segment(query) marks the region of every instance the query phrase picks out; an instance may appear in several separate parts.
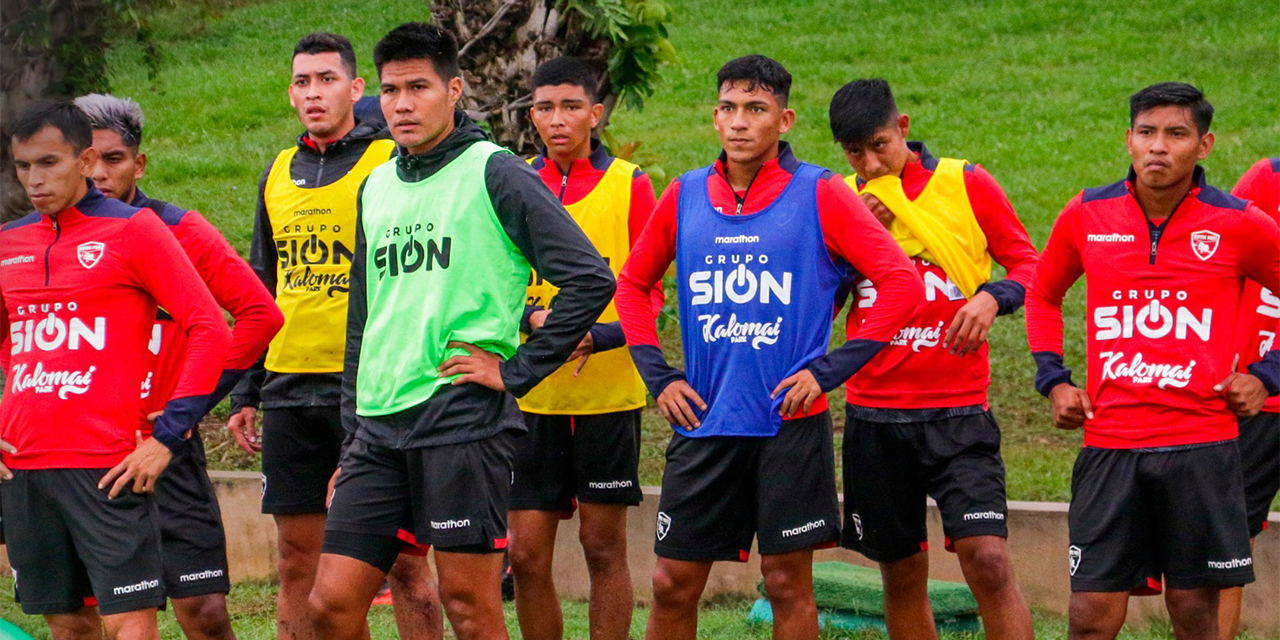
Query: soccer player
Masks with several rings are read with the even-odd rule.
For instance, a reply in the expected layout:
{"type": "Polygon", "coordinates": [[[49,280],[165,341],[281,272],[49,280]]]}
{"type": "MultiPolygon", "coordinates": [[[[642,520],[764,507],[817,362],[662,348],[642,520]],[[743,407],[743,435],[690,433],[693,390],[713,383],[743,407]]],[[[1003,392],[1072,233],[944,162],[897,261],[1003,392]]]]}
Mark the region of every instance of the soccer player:
{"type": "Polygon", "coordinates": [[[1245,278],[1275,291],[1280,283],[1280,227],[1256,207],[1209,185],[1198,162],[1208,156],[1215,142],[1210,126],[1214,109],[1197,88],[1181,83],[1160,83],[1132,95],[1126,143],[1132,162],[1128,177],[1111,185],[1087,189],[1072,199],[1056,221],[1027,296],[1027,336],[1038,367],[1035,387],[1050,400],[1055,427],[1084,430],[1084,446],[1074,466],[1069,520],[1070,634],[1073,639],[1114,638],[1123,624],[1130,594],[1164,591],[1176,638],[1217,640],[1219,590],[1254,581],[1237,438],[1237,416],[1253,416],[1280,387],[1280,353],[1273,350],[1243,373],[1234,372],[1235,336],[1245,278]],[[1081,275],[1087,276],[1088,389],[1076,388],[1062,358],[1062,296],[1081,275]]]}
{"type": "MultiPolygon", "coordinates": [[[[627,559],[626,510],[642,501],[638,473],[641,412],[646,402],[645,387],[626,349],[616,311],[611,303],[571,355],[577,360],[564,365],[519,401],[529,433],[516,448],[510,503],[510,559],[515,578],[517,610],[524,639],[561,639],[564,626],[551,570],[558,522],[580,509],[580,538],[591,581],[589,617],[593,638],[627,638],[633,609],[633,595],[627,559]]],[[[634,164],[612,157],[592,132],[604,113],[597,97],[598,80],[594,72],[580,60],[564,56],[545,63],[534,72],[531,116],[545,149],[531,164],[599,251],[616,275],[621,270],[632,244],[653,210],[655,199],[649,177],[634,164]]],[[[527,294],[524,333],[534,335],[545,322],[555,301],[556,288],[534,273],[527,294]]],[[[659,285],[651,298],[660,310],[664,297],[659,285]]]]}
{"type": "Polygon", "coordinates": [[[343,424],[349,435],[335,488],[311,604],[321,638],[357,639],[371,600],[405,538],[434,547],[442,602],[458,638],[506,638],[499,583],[516,437],[525,427],[515,401],[564,364],[614,296],[614,277],[599,254],[529,164],[486,140],[481,129],[455,108],[463,90],[453,36],[434,25],[406,22],[387,33],[374,48],[383,112],[402,154],[372,171],[361,188],[343,378],[343,424]],[[560,289],[545,323],[520,345],[519,330],[531,269],[560,289]]]}
{"type": "MultiPolygon", "coordinates": [[[[1030,612],[1017,587],[1007,553],[1005,472],[1000,452],[1000,433],[986,402],[990,380],[986,336],[996,317],[1020,309],[1038,254],[998,182],[979,165],[932,155],[922,142],[908,141],[909,116],[899,111],[887,81],[865,78],[845,85],[834,96],[829,109],[832,132],[856,174],[848,181],[904,248],[925,284],[925,302],[888,347],[847,382],[847,418],[843,445],[845,509],[842,544],[878,562],[883,576],[886,622],[891,638],[937,638],[927,590],[928,562],[925,496],[934,497],[942,514],[948,549],[957,552],[962,570],[974,593],[988,638],[1033,638],[1030,612]],[[907,214],[912,225],[929,225],[918,237],[894,212],[895,207],[907,214]],[[989,282],[992,259],[1008,271],[1005,280],[989,282]],[[888,188],[887,203],[872,194],[888,188]]],[[[876,282],[861,278],[846,326],[850,337],[857,335],[863,317],[877,309],[876,282]]]]}
{"type": "MultiPolygon", "coordinates": [[[[147,156],[140,152],[144,117],[137,102],[109,95],[89,94],[75,101],[88,117],[93,130],[93,145],[97,158],[89,175],[103,195],[155,212],[177,239],[216,301],[234,319],[231,348],[211,404],[223,398],[265,348],[284,321],[274,301],[245,261],[200,213],[147,197],[136,185],[146,171],[147,156]]],[[[154,499],[159,517],[164,563],[164,586],[182,630],[192,640],[234,639],[224,597],[230,591],[225,539],[216,493],[207,475],[204,448],[198,429],[194,429],[157,483],[154,499]]],[[[159,311],[146,350],[147,368],[142,388],[140,427],[144,437],[150,437],[151,420],[170,398],[185,356],[185,336],[167,312],[159,311]]]]}
{"type": "Polygon", "coordinates": [[[774,638],[818,637],[811,569],[813,549],[834,546],[840,534],[832,430],[825,392],[838,387],[885,346],[923,298],[921,280],[890,236],[837,174],[798,160],[781,136],[792,127],[796,114],[787,105],[792,76],[778,61],[755,54],[727,62],[717,73],[718,101],[712,118],[724,149],[713,165],[686,173],[667,187],[622,272],[617,303],[629,347],[651,394],[675,431],[667,450],[655,542],[654,598],[647,633],[649,640],[694,638],[697,626],[697,606],[713,561],[744,561],[757,535],[765,585],[774,611],[774,638]],[[880,283],[880,305],[867,316],[858,335],[828,355],[833,294],[850,267],[880,283]],[[675,260],[686,371],[669,367],[659,347],[650,292],[675,260]]]}
{"type": "Polygon", "coordinates": [[[7,382],[0,405],[0,491],[5,507],[3,524],[19,602],[27,615],[44,615],[54,638],[101,638],[104,626],[109,639],[159,639],[155,611],[165,600],[160,540],[150,497],[160,475],[205,412],[232,338],[216,304],[175,238],[154,213],[104,196],[87,180],[96,158],[91,127],[85,114],[70,101],[38,101],[28,106],[13,125],[12,147],[17,175],[36,211],[0,228],[0,323],[6,328],[0,355],[7,382]],[[144,352],[159,304],[187,335],[185,361],[150,438],[137,437],[144,369],[144,352]]]}
{"type": "MultiPolygon", "coordinates": [[[[1270,505],[1280,486],[1280,397],[1269,397],[1258,415],[1239,419],[1239,443],[1251,547],[1256,536],[1264,530],[1270,505]]],[[[1238,353],[1242,372],[1273,348],[1280,314],[1280,297],[1274,291],[1251,281],[1246,282],[1240,318],[1238,353]]],[[[1242,176],[1232,192],[1235,196],[1249,201],[1280,223],[1280,158],[1264,158],[1255,164],[1242,176]]],[[[1220,637],[1224,640],[1234,639],[1238,631],[1242,589],[1233,587],[1222,591],[1219,621],[1220,637]]],[[[1280,247],[1272,247],[1273,252],[1280,251],[1280,247]]]]}
{"type": "MultiPolygon", "coordinates": [[[[263,513],[271,513],[277,524],[280,586],[277,598],[277,630],[281,638],[309,638],[313,629],[306,608],[323,542],[329,484],[339,461],[343,436],[340,413],[342,359],[351,266],[356,234],[356,198],[359,186],[372,169],[395,155],[393,141],[386,139],[385,128],[354,119],[353,106],[363,93],[364,80],[358,76],[354,50],[345,36],[316,32],[300,39],[293,52],[289,99],[305,129],[294,146],[280,152],[262,174],[249,261],[283,311],[286,322],[269,347],[262,364],[248,375],[232,396],[233,413],[228,425],[243,450],[263,455],[263,513]],[[253,425],[259,403],[264,408],[263,437],[260,445],[253,425]]],[[[444,625],[425,552],[409,544],[389,577],[400,635],[416,638],[440,638],[444,625]]]]}

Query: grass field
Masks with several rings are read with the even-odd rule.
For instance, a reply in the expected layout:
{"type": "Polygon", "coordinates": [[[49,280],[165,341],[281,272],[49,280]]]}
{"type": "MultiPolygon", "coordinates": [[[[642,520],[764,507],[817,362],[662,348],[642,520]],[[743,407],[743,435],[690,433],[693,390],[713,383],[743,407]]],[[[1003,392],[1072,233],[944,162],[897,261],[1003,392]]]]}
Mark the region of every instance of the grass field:
{"type": "MultiPolygon", "coordinates": [[[[683,60],[665,71],[665,82],[643,110],[615,113],[611,132],[620,141],[641,140],[638,159],[651,168],[659,189],[674,175],[711,161],[718,147],[710,122],[715,70],[730,57],[757,51],[787,64],[794,77],[791,105],[799,112],[796,126],[787,136],[801,157],[845,173],[848,169],[830,136],[825,114],[829,98],[841,84],[856,77],[881,76],[893,82],[901,109],[912,116],[912,133],[938,153],[982,163],[1002,183],[1038,247],[1042,246],[1059,208],[1080,188],[1119,180],[1127,167],[1123,144],[1129,94],[1148,83],[1176,78],[1199,84],[1217,107],[1215,151],[1205,164],[1214,183],[1227,188],[1257,158],[1278,153],[1273,141],[1280,139],[1280,55],[1273,41],[1280,19],[1265,3],[1060,0],[1037,2],[902,3],[879,0],[858,3],[673,0],[676,18],[670,34],[683,60]]],[[[183,3],[159,17],[155,30],[166,57],[157,77],[147,78],[138,49],[123,44],[112,54],[113,90],[138,99],[147,110],[150,173],[143,185],[153,194],[205,212],[240,250],[247,250],[257,178],[264,165],[300,131],[285,96],[289,56],[295,38],[316,28],[342,32],[355,42],[365,78],[374,78],[369,52],[378,37],[400,21],[426,18],[425,4],[400,0],[332,0],[321,14],[306,0],[211,0],[216,12],[183,3]]],[[[1011,499],[1062,500],[1069,498],[1069,473],[1081,434],[1057,432],[1049,424],[1046,404],[1033,390],[1022,315],[999,319],[992,332],[992,406],[1002,426],[1011,499]]],[[[668,431],[653,411],[645,419],[643,482],[658,483],[668,431]]],[[[1068,297],[1068,361],[1083,382],[1082,284],[1068,297]]],[[[251,469],[256,463],[224,446],[213,453],[216,466],[251,469]]],[[[678,355],[678,335],[672,325],[663,335],[668,353],[678,355]]],[[[840,391],[831,394],[832,407],[843,407],[840,391]]],[[[835,410],[838,431],[844,417],[835,410]]]]}
{"type": "MultiPolygon", "coordinates": [[[[229,599],[229,607],[235,632],[240,640],[270,640],[275,638],[274,617],[274,585],[242,584],[235,587],[229,599]]],[[[767,627],[747,624],[744,619],[751,602],[746,599],[724,598],[713,601],[703,608],[700,617],[699,640],[766,640],[771,636],[767,627]]],[[[0,597],[0,619],[11,621],[38,640],[50,640],[49,632],[40,618],[22,615],[8,595],[0,597]]],[[[572,640],[588,638],[586,603],[564,601],[565,639],[572,640]]],[[[370,611],[369,620],[372,640],[392,640],[397,637],[391,607],[376,607],[370,611]]],[[[1066,618],[1035,613],[1036,638],[1066,638],[1066,618]]],[[[1127,630],[1120,635],[1120,640],[1156,640],[1172,637],[1168,625],[1157,624],[1142,630],[1127,630]]],[[[822,633],[821,640],[884,640],[888,636],[878,632],[853,633],[833,631],[822,633]]],[[[183,636],[171,613],[167,611],[160,614],[161,635],[164,640],[180,640],[183,636]]],[[[648,608],[638,608],[633,619],[631,638],[643,637],[648,608]]],[[[509,602],[506,607],[506,621],[513,638],[519,638],[514,608],[509,602]]],[[[979,640],[982,635],[966,634],[944,634],[941,640],[979,640]]],[[[0,576],[0,593],[12,593],[12,579],[0,576]]],[[[454,637],[446,629],[446,637],[454,637]]]]}

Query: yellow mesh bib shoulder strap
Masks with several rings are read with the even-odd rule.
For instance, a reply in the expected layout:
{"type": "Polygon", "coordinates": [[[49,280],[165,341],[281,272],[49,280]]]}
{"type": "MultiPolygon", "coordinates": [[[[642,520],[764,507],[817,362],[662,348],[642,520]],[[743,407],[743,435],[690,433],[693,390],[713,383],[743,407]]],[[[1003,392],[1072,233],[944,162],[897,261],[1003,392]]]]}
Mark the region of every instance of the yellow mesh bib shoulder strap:
{"type": "MultiPolygon", "coordinates": [[[[645,407],[646,390],[627,349],[623,348],[592,354],[578,376],[573,376],[577,361],[564,365],[519,401],[522,410],[533,413],[591,415],[645,407]]],[[[587,196],[565,207],[605,259],[616,277],[621,271],[630,250],[629,220],[632,178],[637,168],[635,164],[614,158],[601,180],[587,196]]],[[[558,290],[534,273],[527,291],[528,303],[548,307],[558,290]]],[[[597,321],[601,323],[615,322],[619,319],[612,301],[597,321]]]]}
{"type": "Polygon", "coordinates": [[[265,365],[268,370],[284,373],[329,373],[342,371],[350,268],[355,246],[356,198],[360,185],[374,168],[388,161],[394,149],[394,142],[386,139],[371,142],[357,163],[346,175],[330,184],[313,188],[302,188],[293,183],[290,172],[292,162],[298,150],[296,146],[282,151],[276,158],[265,184],[264,197],[278,258],[276,265],[276,300],[285,318],[284,326],[269,345],[265,365]]]}
{"type": "MultiPolygon", "coordinates": [[[[988,252],[985,235],[977,222],[964,185],[964,160],[944,158],[939,163],[927,186],[913,202],[903,192],[901,181],[897,176],[883,176],[867,182],[858,192],[874,195],[894,213],[895,218],[889,230],[908,256],[921,258],[939,265],[967,298],[973,296],[979,286],[990,279],[992,260],[988,252]]],[[[856,182],[851,177],[850,182],[856,189],[856,182]]]]}

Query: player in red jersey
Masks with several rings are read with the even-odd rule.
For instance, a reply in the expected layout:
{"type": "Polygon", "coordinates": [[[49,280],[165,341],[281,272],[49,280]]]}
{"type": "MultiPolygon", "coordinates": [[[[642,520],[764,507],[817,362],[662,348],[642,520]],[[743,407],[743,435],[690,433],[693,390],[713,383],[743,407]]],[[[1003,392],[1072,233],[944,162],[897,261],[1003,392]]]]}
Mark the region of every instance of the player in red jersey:
{"type": "MultiPolygon", "coordinates": [[[[137,102],[108,95],[92,94],[78,98],[75,103],[89,116],[97,158],[90,177],[105,196],[154,211],[174,234],[221,308],[233,316],[232,347],[210,404],[220,401],[259,356],[283,323],[283,316],[245,260],[239,256],[213,225],[198,213],[148,197],[136,185],[146,171],[147,156],[140,152],[144,117],[137,102]]],[[[194,640],[234,639],[226,605],[226,596],[230,588],[225,538],[217,496],[207,474],[203,441],[197,428],[157,482],[155,498],[164,553],[166,595],[171,599],[176,619],[186,636],[194,640]]],[[[145,358],[149,361],[142,392],[141,428],[145,437],[150,435],[152,421],[170,397],[186,354],[186,337],[166,311],[158,312],[145,358]]]]}
{"type": "MultiPolygon", "coordinates": [[[[899,112],[887,81],[866,78],[845,85],[833,97],[830,109],[831,130],[857,175],[857,187],[886,176],[900,178],[902,194],[936,222],[958,220],[954,235],[974,242],[988,258],[975,293],[966,296],[944,266],[935,262],[927,245],[898,231],[914,254],[909,256],[925,283],[926,299],[908,324],[886,348],[846,383],[848,405],[843,445],[845,509],[842,544],[878,562],[884,579],[886,622],[891,638],[937,638],[927,590],[928,566],[925,495],[936,498],[949,550],[954,550],[977,601],[988,638],[1032,638],[1031,614],[1019,591],[1007,553],[1005,470],[1000,453],[1000,432],[986,402],[990,380],[986,335],[997,316],[1018,311],[1035,268],[1037,253],[998,182],[979,165],[933,156],[921,142],[908,142],[909,115],[899,112]],[[1005,280],[989,281],[991,259],[1008,270],[1005,280]]],[[[846,327],[851,338],[858,333],[862,320],[877,309],[876,283],[860,277],[846,327]]],[[[868,191],[861,197],[887,228],[894,232],[894,211],[868,191]]]]}
{"type": "MultiPolygon", "coordinates": [[[[1259,414],[1239,419],[1239,444],[1251,543],[1266,527],[1266,521],[1272,500],[1280,488],[1280,397],[1269,397],[1259,414]]],[[[1275,343],[1276,323],[1280,318],[1280,299],[1275,292],[1251,281],[1246,283],[1240,318],[1238,353],[1242,372],[1272,349],[1275,343]]],[[[1233,190],[1233,195],[1251,202],[1280,223],[1280,158],[1264,158],[1252,166],[1241,178],[1233,190]]],[[[1236,637],[1240,616],[1242,589],[1233,587],[1222,592],[1219,619],[1220,639],[1227,640],[1236,637]]]]}
{"type": "Polygon", "coordinates": [[[1235,333],[1246,278],[1275,291],[1280,282],[1280,227],[1257,207],[1208,185],[1197,163],[1209,155],[1215,138],[1209,131],[1213,109],[1198,89],[1182,83],[1162,83],[1141,90],[1130,99],[1131,124],[1125,139],[1133,164],[1125,181],[1083,191],[1069,203],[1055,223],[1027,297],[1027,336],[1038,366],[1036,388],[1050,399],[1055,426],[1066,429],[1084,428],[1084,445],[1073,470],[1069,559],[1071,577],[1070,634],[1073,639],[1114,638],[1124,623],[1129,594],[1164,590],[1176,638],[1217,640],[1219,590],[1254,580],[1236,435],[1237,417],[1257,414],[1266,398],[1280,390],[1280,353],[1273,350],[1242,373],[1234,371],[1235,333]],[[1088,390],[1076,388],[1062,359],[1062,296],[1081,275],[1087,276],[1088,390]]]}
{"type": "Polygon", "coordinates": [[[17,175],[37,211],[0,229],[0,323],[7,327],[0,354],[7,381],[0,409],[1,493],[5,505],[4,530],[23,611],[44,616],[56,638],[96,638],[104,627],[109,638],[158,639],[155,611],[164,602],[160,542],[148,493],[206,409],[231,338],[215,302],[176,239],[153,212],[104,197],[87,178],[95,159],[90,125],[84,113],[67,101],[41,101],[27,107],[15,125],[12,145],[17,175]],[[149,440],[137,436],[145,350],[159,303],[188,335],[187,360],[149,440]]]}

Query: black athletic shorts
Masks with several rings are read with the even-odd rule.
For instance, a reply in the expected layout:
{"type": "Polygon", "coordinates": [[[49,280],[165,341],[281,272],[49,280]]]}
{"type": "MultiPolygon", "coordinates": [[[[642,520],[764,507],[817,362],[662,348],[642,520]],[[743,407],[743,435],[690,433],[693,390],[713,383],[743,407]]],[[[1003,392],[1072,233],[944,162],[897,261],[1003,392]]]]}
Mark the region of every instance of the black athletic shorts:
{"type": "Polygon", "coordinates": [[[324,552],[342,555],[364,561],[387,572],[407,542],[456,553],[490,553],[507,547],[507,514],[516,432],[504,431],[477,441],[403,450],[387,448],[357,440],[350,445],[344,455],[326,523],[324,552]]]}
{"type": "Polygon", "coordinates": [[[642,501],[638,472],[642,409],[595,415],[548,415],[524,413],[524,420],[529,432],[515,441],[514,477],[511,492],[510,509],[561,511],[566,518],[574,511],[577,501],[590,503],[637,505],[642,501]]]}
{"type": "Polygon", "coordinates": [[[1164,585],[1177,589],[1240,586],[1254,581],[1238,450],[1234,440],[1205,445],[1141,450],[1083,448],[1074,464],[1069,519],[1069,567],[1072,591],[1159,593],[1164,585]]]}
{"type": "Polygon", "coordinates": [[[842,545],[878,562],[891,562],[906,558],[928,548],[926,521],[926,496],[933,497],[940,511],[948,550],[952,541],[980,535],[1007,537],[1005,469],[1000,452],[1001,433],[990,411],[927,422],[907,423],[879,423],[847,418],[842,449],[845,504],[842,545]]]}
{"type": "Polygon", "coordinates": [[[1272,502],[1280,488],[1280,412],[1262,412],[1253,417],[1239,419],[1239,446],[1250,537],[1255,537],[1264,530],[1272,502]]]}
{"type": "Polygon", "coordinates": [[[281,515],[324,513],[329,481],[338,464],[345,433],[341,425],[340,408],[336,406],[270,408],[265,410],[263,421],[262,446],[263,486],[262,513],[281,515]]]}
{"type": "Polygon", "coordinates": [[[753,538],[759,536],[758,547],[762,555],[782,554],[802,549],[833,547],[839,538],[839,508],[835,484],[832,424],[828,411],[816,416],[785,421],[776,437],[713,436],[696,438],[674,433],[667,450],[656,528],[655,554],[664,558],[689,561],[747,561],[753,538]]]}
{"type": "Polygon", "coordinates": [[[13,470],[14,478],[0,484],[5,506],[4,523],[9,559],[16,577],[16,598],[27,615],[72,613],[96,602],[101,614],[108,615],[159,607],[165,602],[160,540],[154,504],[149,496],[128,491],[108,501],[108,489],[99,490],[96,485],[108,469],[49,469],[45,470],[13,470]]]}
{"type": "Polygon", "coordinates": [[[192,436],[182,448],[175,453],[169,465],[158,479],[153,500],[158,513],[163,555],[165,590],[169,598],[184,598],[218,593],[227,594],[230,589],[225,534],[215,491],[207,473],[204,445],[198,430],[193,430],[192,436]]]}

